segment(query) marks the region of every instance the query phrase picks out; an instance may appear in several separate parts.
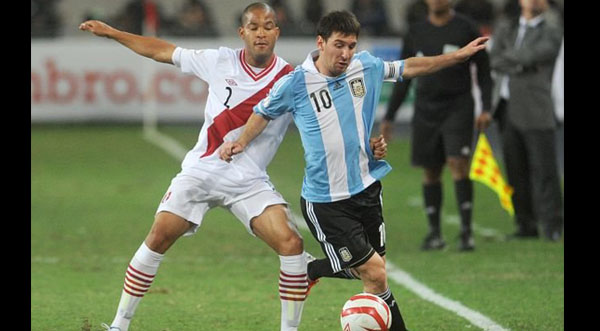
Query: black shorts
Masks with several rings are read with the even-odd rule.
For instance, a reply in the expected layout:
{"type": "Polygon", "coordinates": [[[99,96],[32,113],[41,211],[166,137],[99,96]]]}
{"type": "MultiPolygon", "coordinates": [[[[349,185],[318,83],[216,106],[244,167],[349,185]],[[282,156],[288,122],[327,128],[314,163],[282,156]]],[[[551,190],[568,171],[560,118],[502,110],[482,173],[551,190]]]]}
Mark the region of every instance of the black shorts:
{"type": "Polygon", "coordinates": [[[471,94],[462,96],[458,96],[449,101],[439,102],[429,102],[415,105],[415,111],[412,122],[411,139],[411,161],[414,166],[431,167],[442,166],[448,157],[463,157],[467,158],[471,157],[473,138],[475,133],[474,126],[474,105],[473,98],[471,94]]]}
{"type": "Polygon", "coordinates": [[[385,256],[385,226],[382,215],[381,192],[381,183],[377,181],[360,193],[347,199],[329,203],[311,203],[301,197],[301,207],[304,218],[312,234],[319,242],[323,251],[329,259],[334,273],[347,268],[359,266],[364,263],[376,252],[381,256],[385,256]]]}

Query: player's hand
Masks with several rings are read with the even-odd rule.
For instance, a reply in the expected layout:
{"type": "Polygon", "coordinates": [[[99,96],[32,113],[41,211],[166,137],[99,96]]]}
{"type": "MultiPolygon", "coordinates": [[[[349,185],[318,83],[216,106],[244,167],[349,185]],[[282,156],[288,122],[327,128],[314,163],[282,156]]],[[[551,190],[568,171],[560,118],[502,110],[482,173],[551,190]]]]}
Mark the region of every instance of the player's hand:
{"type": "Polygon", "coordinates": [[[98,36],[104,37],[108,37],[111,32],[116,30],[104,22],[103,22],[96,20],[89,20],[84,22],[79,25],[79,29],[83,31],[89,31],[95,35],[98,36]]]}
{"type": "Polygon", "coordinates": [[[386,141],[391,141],[393,137],[393,123],[390,121],[386,120],[382,120],[381,124],[380,125],[380,133],[386,141]]]}
{"type": "Polygon", "coordinates": [[[233,155],[239,154],[239,153],[243,152],[244,148],[240,143],[234,142],[224,142],[221,146],[219,150],[219,155],[220,159],[225,160],[223,161],[230,162],[232,159],[233,155]]]}
{"type": "Polygon", "coordinates": [[[492,118],[489,112],[485,111],[486,112],[481,112],[481,114],[477,117],[475,125],[476,125],[477,130],[481,131],[485,131],[489,126],[491,124],[492,118]]]}
{"type": "Polygon", "coordinates": [[[383,135],[379,135],[381,136],[374,138],[370,138],[370,146],[374,156],[376,160],[380,160],[384,158],[387,154],[387,144],[385,139],[383,135]]]}
{"type": "Polygon", "coordinates": [[[486,48],[486,43],[491,37],[478,37],[462,48],[456,51],[456,56],[457,55],[460,61],[465,61],[478,52],[486,48]]]}

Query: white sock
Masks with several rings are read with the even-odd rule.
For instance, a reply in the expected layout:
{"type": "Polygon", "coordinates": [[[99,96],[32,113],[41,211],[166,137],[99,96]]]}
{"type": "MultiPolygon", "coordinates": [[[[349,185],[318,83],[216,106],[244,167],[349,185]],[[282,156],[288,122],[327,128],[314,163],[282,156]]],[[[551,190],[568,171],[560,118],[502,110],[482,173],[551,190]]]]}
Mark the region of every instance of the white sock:
{"type": "Polygon", "coordinates": [[[281,331],[296,331],[300,322],[302,311],[308,288],[306,265],[306,258],[304,253],[292,256],[279,256],[280,260],[280,266],[279,289],[281,304],[281,331]]]}
{"type": "Polygon", "coordinates": [[[153,281],[161,261],[165,255],[154,252],[147,247],[143,242],[132,259],[127,269],[125,277],[124,286],[116,315],[110,326],[119,327],[122,331],[126,331],[138,305],[141,300],[153,281]]]}

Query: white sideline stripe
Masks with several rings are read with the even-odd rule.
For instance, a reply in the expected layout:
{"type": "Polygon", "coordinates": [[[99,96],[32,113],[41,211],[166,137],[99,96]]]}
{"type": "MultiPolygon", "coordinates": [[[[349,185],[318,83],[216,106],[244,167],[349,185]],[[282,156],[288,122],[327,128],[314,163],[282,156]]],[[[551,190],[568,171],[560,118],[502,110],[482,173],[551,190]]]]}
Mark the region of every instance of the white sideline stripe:
{"type": "Polygon", "coordinates": [[[187,153],[187,150],[179,142],[172,138],[166,135],[159,132],[154,128],[150,127],[145,127],[143,133],[144,131],[144,139],[159,147],[177,160],[182,161],[187,153]]]}
{"type": "Polygon", "coordinates": [[[411,291],[423,299],[431,302],[462,317],[474,325],[484,330],[491,331],[505,331],[510,330],[504,328],[484,315],[465,306],[457,301],[449,299],[439,294],[416,280],[410,275],[387,260],[386,266],[388,277],[411,291]]]}
{"type": "MultiPolygon", "coordinates": [[[[464,318],[472,324],[487,331],[509,331],[480,313],[466,307],[459,302],[447,298],[435,292],[431,289],[417,281],[412,276],[388,261],[387,260],[386,265],[388,272],[388,277],[406,288],[425,300],[429,301],[464,318]]],[[[169,154],[181,162],[187,152],[180,143],[173,139],[156,131],[155,129],[150,129],[144,133],[144,138],[162,148],[169,154]]],[[[303,218],[295,213],[292,213],[293,222],[300,228],[304,230],[310,231],[303,218]]]]}

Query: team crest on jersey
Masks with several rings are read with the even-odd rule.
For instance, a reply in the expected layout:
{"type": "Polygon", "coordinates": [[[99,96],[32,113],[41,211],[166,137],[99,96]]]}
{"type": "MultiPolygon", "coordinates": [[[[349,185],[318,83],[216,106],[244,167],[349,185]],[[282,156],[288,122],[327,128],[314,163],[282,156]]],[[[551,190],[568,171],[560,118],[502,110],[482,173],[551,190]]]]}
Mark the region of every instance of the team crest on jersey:
{"type": "Polygon", "coordinates": [[[352,96],[360,98],[364,97],[365,93],[365,88],[364,83],[362,78],[358,78],[354,79],[349,82],[351,88],[352,96]]]}
{"type": "Polygon", "coordinates": [[[349,262],[352,258],[352,256],[350,252],[347,247],[343,247],[339,249],[339,252],[341,257],[344,262],[349,262]]]}
{"type": "Polygon", "coordinates": [[[237,86],[237,84],[235,80],[231,79],[225,79],[227,83],[231,86],[237,86]]]}

